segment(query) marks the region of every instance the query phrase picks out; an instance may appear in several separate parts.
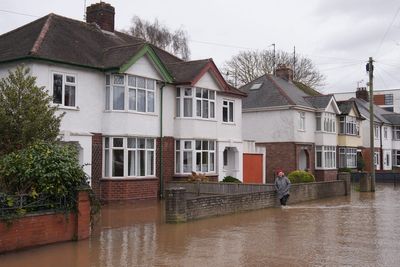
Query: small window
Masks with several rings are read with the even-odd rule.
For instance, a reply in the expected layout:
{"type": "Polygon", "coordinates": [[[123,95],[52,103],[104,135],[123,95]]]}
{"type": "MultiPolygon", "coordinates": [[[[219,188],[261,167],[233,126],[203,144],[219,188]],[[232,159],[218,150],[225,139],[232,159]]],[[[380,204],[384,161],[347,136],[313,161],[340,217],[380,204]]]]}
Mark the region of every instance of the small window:
{"type": "Polygon", "coordinates": [[[234,117],[234,110],[233,112],[234,106],[234,102],[232,101],[225,100],[223,101],[223,105],[222,112],[223,122],[233,122],[234,120],[233,115],[234,117]]]}
{"type": "Polygon", "coordinates": [[[304,131],[305,131],[305,112],[299,112],[299,130],[304,131]]]}
{"type": "Polygon", "coordinates": [[[58,73],[54,73],[53,76],[53,103],[62,105],[68,107],[75,107],[76,105],[76,80],[75,76],[71,75],[67,75],[58,73]]]}
{"type": "Polygon", "coordinates": [[[254,83],[250,88],[250,90],[255,90],[259,89],[262,85],[262,83],[254,83]]]}

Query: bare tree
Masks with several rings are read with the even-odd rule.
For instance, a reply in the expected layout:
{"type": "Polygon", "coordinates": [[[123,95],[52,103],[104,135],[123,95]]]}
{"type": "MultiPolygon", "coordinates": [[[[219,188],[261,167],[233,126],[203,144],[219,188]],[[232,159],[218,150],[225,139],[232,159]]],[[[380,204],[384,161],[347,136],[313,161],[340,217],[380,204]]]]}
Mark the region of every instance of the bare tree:
{"type": "Polygon", "coordinates": [[[129,34],[136,37],[141,38],[150,43],[173,54],[178,57],[182,58],[184,60],[188,60],[190,56],[190,50],[188,44],[188,34],[182,27],[172,32],[168,27],[164,25],[159,23],[158,19],[156,19],[152,22],[147,21],[135,15],[132,20],[132,25],[127,32],[129,34]]]}
{"type": "MultiPolygon", "coordinates": [[[[245,84],[264,74],[273,74],[274,59],[274,55],[272,51],[268,50],[263,50],[261,51],[243,51],[233,57],[224,63],[223,71],[229,77],[228,81],[237,86],[240,86],[245,84]]],[[[316,88],[323,85],[325,78],[315,67],[313,63],[309,58],[297,56],[295,60],[294,79],[295,81],[300,82],[311,88],[316,88]]],[[[277,51],[275,54],[275,66],[282,64],[293,67],[294,58],[292,54],[282,51],[277,51]]]]}

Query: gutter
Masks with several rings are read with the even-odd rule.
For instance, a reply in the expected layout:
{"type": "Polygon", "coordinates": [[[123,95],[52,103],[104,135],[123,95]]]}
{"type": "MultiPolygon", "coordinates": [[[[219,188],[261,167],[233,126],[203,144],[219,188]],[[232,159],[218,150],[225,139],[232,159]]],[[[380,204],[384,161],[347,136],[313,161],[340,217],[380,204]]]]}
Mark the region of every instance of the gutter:
{"type": "Polygon", "coordinates": [[[160,183],[160,187],[159,185],[160,193],[160,199],[163,199],[164,197],[164,186],[163,167],[163,142],[163,89],[166,85],[166,83],[164,81],[161,85],[160,90],[160,156],[159,160],[160,176],[159,175],[160,183]]]}

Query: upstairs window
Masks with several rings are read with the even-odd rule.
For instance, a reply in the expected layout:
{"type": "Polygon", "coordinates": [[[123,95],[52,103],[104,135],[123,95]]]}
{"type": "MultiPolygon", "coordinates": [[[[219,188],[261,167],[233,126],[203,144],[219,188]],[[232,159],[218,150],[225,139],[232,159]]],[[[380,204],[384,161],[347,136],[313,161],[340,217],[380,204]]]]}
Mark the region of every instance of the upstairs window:
{"type": "Polygon", "coordinates": [[[388,128],[386,127],[384,127],[384,139],[388,139],[388,128]]]}
{"type": "Polygon", "coordinates": [[[76,77],[73,75],[58,73],[53,73],[53,103],[68,107],[75,107],[76,105],[76,77]]]}
{"type": "Polygon", "coordinates": [[[299,130],[301,131],[305,131],[305,112],[299,112],[299,130]]]}
{"type": "Polygon", "coordinates": [[[379,139],[380,137],[380,127],[377,125],[375,125],[374,128],[374,135],[375,139],[379,139]]]}
{"type": "Polygon", "coordinates": [[[155,80],[132,75],[117,74],[113,75],[106,75],[106,91],[105,108],[106,110],[129,111],[134,111],[146,113],[154,113],[155,109],[155,94],[156,82],[155,80]]]}
{"type": "Polygon", "coordinates": [[[359,122],[355,117],[349,116],[341,116],[340,119],[340,127],[339,132],[340,134],[353,135],[359,135],[359,122]]]}
{"type": "Polygon", "coordinates": [[[223,104],[222,113],[223,122],[234,122],[234,117],[233,119],[234,113],[234,102],[232,101],[227,100],[223,100],[223,104]]]}
{"type": "Polygon", "coordinates": [[[393,129],[393,139],[396,140],[400,140],[400,126],[394,126],[393,129]]]}
{"type": "Polygon", "coordinates": [[[201,88],[183,87],[178,87],[176,97],[176,117],[195,117],[207,119],[215,119],[215,91],[210,90],[201,88]]]}
{"type": "Polygon", "coordinates": [[[384,97],[384,104],[387,105],[393,105],[393,94],[385,94],[384,97]]]}

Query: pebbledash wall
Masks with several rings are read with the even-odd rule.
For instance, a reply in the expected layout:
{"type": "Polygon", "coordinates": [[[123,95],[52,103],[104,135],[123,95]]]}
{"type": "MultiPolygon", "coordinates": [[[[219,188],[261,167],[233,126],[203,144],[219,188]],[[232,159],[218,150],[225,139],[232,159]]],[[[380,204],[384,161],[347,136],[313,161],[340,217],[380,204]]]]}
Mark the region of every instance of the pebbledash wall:
{"type": "MultiPolygon", "coordinates": [[[[166,222],[171,223],[185,222],[191,220],[232,213],[279,206],[277,197],[272,185],[246,185],[226,184],[213,184],[207,183],[203,184],[179,183],[171,183],[166,190],[166,222]]],[[[290,191],[290,195],[289,204],[329,197],[342,196],[350,194],[350,175],[342,173],[337,176],[342,180],[301,184],[293,184],[290,191]]]]}
{"type": "Polygon", "coordinates": [[[0,222],[0,253],[36,246],[66,241],[87,239],[90,234],[90,201],[87,191],[80,191],[78,194],[78,201],[77,212],[67,214],[60,212],[48,212],[28,215],[14,220],[9,225],[5,222],[0,222]]]}

